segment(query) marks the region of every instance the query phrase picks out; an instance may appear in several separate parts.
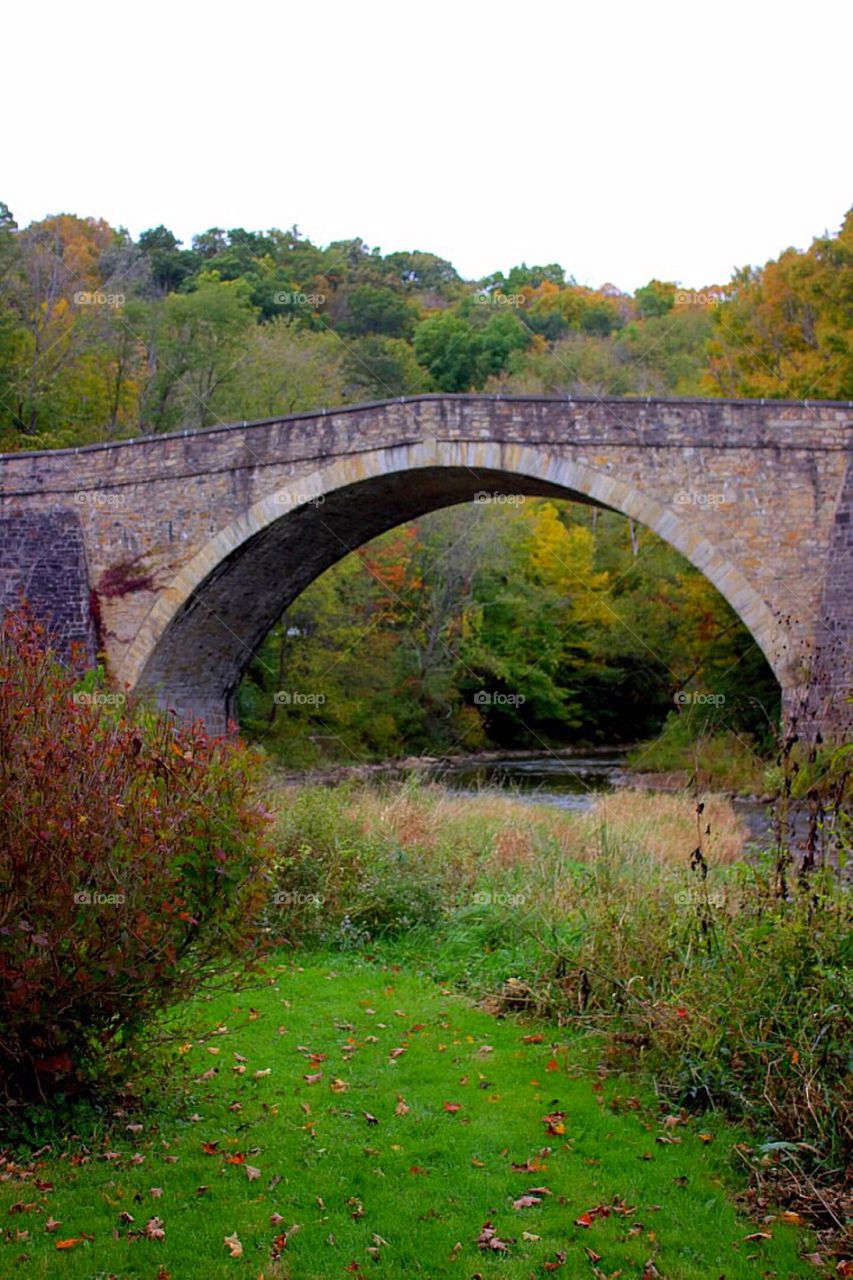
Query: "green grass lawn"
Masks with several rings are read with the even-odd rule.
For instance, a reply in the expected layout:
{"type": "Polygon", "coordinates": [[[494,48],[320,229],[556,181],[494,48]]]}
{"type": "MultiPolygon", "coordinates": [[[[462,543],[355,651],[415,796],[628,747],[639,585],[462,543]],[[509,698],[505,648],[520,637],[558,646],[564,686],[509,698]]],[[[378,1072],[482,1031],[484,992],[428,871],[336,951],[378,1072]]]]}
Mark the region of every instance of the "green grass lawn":
{"type": "Polygon", "coordinates": [[[732,1146],[744,1136],[712,1116],[668,1126],[653,1097],[617,1075],[599,1076],[590,1047],[546,1026],[496,1020],[430,982],[354,959],[313,956],[302,970],[287,962],[271,967],[266,985],[194,1003],[191,1033],[165,1057],[160,1098],[151,1110],[112,1116],[97,1133],[68,1137],[33,1162],[15,1155],[24,1177],[0,1167],[0,1276],[80,1280],[209,1280],[237,1276],[318,1280],[341,1276],[485,1278],[659,1276],[672,1280],[731,1280],[815,1275],[798,1256],[804,1235],[780,1220],[756,1226],[738,1214],[732,1204],[732,1146]],[[488,1221],[506,1250],[478,1248],[477,1240],[488,1221]],[[747,1240],[759,1230],[771,1238],[747,1240]],[[517,1204],[528,1194],[539,1203],[517,1204]]]}

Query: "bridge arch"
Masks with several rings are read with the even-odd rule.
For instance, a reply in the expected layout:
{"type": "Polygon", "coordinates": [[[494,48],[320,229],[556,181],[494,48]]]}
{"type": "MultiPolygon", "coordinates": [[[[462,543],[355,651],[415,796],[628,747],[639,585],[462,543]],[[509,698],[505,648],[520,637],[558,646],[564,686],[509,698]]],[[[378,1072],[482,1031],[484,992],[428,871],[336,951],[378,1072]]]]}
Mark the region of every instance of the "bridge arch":
{"type": "Polygon", "coordinates": [[[340,457],[257,500],[205,544],[161,591],[139,628],[117,673],[119,680],[183,714],[201,715],[212,728],[221,728],[231,710],[237,685],[255,649],[285,608],[327,568],[380,533],[433,510],[473,499],[478,492],[543,496],[583,502],[619,512],[642,523],[683,554],[717,588],[751,632],[784,690],[795,682],[784,630],[766,602],[726,555],[673,510],[645,493],[641,481],[629,483],[544,447],[489,441],[440,441],[429,439],[340,457]]]}

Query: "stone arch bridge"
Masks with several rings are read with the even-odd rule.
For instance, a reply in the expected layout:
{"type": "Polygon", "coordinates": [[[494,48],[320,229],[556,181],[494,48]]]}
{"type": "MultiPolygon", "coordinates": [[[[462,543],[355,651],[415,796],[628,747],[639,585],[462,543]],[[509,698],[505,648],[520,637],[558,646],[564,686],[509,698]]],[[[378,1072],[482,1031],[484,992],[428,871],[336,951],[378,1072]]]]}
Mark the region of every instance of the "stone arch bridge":
{"type": "Polygon", "coordinates": [[[479,493],[540,495],[571,499],[619,511],[654,530],[708,577],[744,621],[778,677],[787,720],[840,739],[853,723],[851,637],[853,633],[853,403],[824,402],[507,397],[472,395],[427,395],[277,419],[49,452],[0,456],[0,605],[14,603],[21,594],[53,622],[64,644],[76,639],[102,654],[117,681],[221,729],[251,654],[285,607],[323,570],[378,533],[433,509],[470,500],[479,493]]]}

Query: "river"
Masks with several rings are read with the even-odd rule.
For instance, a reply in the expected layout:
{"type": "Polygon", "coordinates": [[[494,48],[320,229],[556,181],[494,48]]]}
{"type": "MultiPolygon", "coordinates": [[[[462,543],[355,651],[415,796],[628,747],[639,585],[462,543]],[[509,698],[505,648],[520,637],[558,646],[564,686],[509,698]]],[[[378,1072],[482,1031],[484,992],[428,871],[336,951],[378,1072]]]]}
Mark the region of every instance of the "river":
{"type": "MultiPolygon", "coordinates": [[[[473,795],[485,789],[507,791],[519,800],[579,811],[590,809],[598,796],[624,785],[641,785],[641,777],[627,775],[625,756],[614,753],[597,755],[514,757],[464,760],[443,764],[432,772],[433,779],[455,792],[473,795]]],[[[750,832],[750,844],[764,844],[773,830],[768,805],[752,800],[734,799],[733,805],[750,832]]]]}

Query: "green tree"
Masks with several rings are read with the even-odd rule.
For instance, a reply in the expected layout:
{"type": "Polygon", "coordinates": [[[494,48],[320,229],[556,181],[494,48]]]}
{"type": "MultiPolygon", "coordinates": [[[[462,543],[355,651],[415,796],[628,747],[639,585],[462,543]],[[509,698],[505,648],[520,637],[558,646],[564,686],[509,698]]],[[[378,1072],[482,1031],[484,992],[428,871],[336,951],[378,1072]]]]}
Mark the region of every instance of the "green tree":
{"type": "Polygon", "coordinates": [[[432,378],[438,390],[451,393],[468,390],[475,382],[480,351],[478,339],[472,326],[454,312],[447,310],[435,314],[422,321],[416,328],[414,334],[414,351],[419,364],[432,378]]]}
{"type": "Polygon", "coordinates": [[[417,318],[417,312],[405,297],[391,289],[369,284],[361,284],[346,293],[346,319],[337,326],[344,332],[355,337],[377,335],[400,338],[411,338],[417,318]]]}
{"type": "Polygon", "coordinates": [[[641,316],[646,317],[659,317],[667,314],[672,310],[675,301],[676,287],[673,283],[652,279],[647,285],[639,288],[635,291],[634,298],[641,316]]]}
{"type": "Polygon", "coordinates": [[[146,391],[143,407],[143,424],[152,430],[163,431],[204,427],[220,419],[218,403],[226,404],[226,394],[235,381],[239,364],[246,354],[248,341],[254,330],[256,313],[250,302],[248,285],[243,281],[223,282],[204,272],[192,293],[168,295],[156,319],[150,341],[153,373],[146,391]]]}
{"type": "Polygon", "coordinates": [[[418,362],[410,344],[400,339],[374,336],[351,340],[346,345],[344,359],[344,372],[348,398],[359,399],[382,399],[390,397],[422,394],[432,390],[434,385],[429,373],[418,362]]]}
{"type": "Polygon", "coordinates": [[[307,331],[280,317],[264,325],[254,326],[241,340],[242,355],[225,384],[220,386],[216,398],[217,413],[226,420],[270,417],[333,407],[347,400],[347,380],[344,368],[344,348],[333,334],[307,331]]]}

